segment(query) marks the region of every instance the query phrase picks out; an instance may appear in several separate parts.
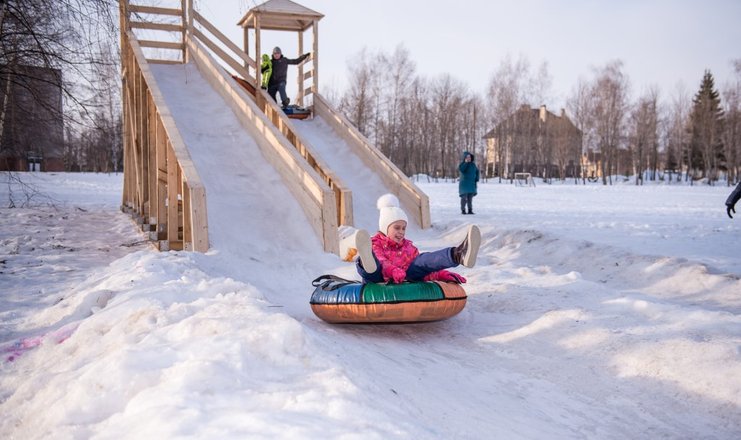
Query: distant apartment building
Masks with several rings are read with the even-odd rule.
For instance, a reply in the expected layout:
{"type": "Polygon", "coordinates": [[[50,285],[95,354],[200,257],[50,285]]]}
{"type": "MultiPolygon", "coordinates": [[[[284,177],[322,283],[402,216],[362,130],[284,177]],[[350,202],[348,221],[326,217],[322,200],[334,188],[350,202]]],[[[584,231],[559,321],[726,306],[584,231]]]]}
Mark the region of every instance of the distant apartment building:
{"type": "Polygon", "coordinates": [[[544,105],[539,108],[531,108],[527,105],[523,105],[514,113],[501,122],[484,136],[486,143],[486,175],[512,179],[515,173],[529,173],[533,176],[548,178],[566,178],[580,175],[585,159],[582,154],[582,133],[570,120],[562,109],[559,116],[549,111],[544,105]]]}
{"type": "Polygon", "coordinates": [[[6,73],[11,69],[1,68],[0,87],[0,171],[64,171],[64,134],[62,92],[62,75],[60,70],[31,66],[20,66],[12,69],[13,73],[6,73]]]}

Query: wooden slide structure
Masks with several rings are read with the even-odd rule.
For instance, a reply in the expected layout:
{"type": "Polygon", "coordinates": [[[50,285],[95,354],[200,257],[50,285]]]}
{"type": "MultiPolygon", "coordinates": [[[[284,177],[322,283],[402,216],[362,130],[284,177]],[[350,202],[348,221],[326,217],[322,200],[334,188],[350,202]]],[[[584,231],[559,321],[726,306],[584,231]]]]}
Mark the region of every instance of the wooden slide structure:
{"type": "MultiPolygon", "coordinates": [[[[339,253],[337,228],[341,225],[353,225],[352,192],[315,152],[311,144],[300,136],[283,110],[262,89],[255,87],[259,78],[259,65],[192,8],[192,0],[181,0],[181,9],[130,4],[129,0],[120,0],[124,120],[124,144],[125,166],[122,208],[131,214],[162,250],[181,249],[205,252],[208,248],[207,195],[173,118],[148,67],[149,63],[194,63],[204,77],[229,105],[244,127],[253,137],[265,158],[275,169],[300,205],[327,252],[339,253]],[[138,38],[136,29],[177,34],[178,42],[138,38]],[[154,51],[155,56],[146,57],[145,50],[154,51]]],[[[314,94],[312,110],[330,124],[398,198],[411,217],[424,229],[430,226],[429,199],[345,118],[335,110],[316,92],[316,84],[301,92],[301,98],[314,94]]],[[[314,59],[314,71],[300,72],[300,81],[313,78],[316,82],[316,63],[314,59]]]]}

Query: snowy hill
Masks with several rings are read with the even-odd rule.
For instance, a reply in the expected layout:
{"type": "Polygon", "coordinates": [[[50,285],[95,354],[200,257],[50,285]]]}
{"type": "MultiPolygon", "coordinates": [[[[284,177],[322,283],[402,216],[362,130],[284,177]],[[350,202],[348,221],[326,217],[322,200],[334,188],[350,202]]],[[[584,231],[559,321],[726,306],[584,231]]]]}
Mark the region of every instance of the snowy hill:
{"type": "MultiPolygon", "coordinates": [[[[314,316],[308,306],[312,278],[328,272],[355,279],[354,267],[323,251],[307,225],[280,215],[295,210],[289,197],[275,197],[239,225],[231,221],[229,194],[213,195],[225,209],[209,211],[214,243],[208,254],[154,251],[126,214],[120,213],[121,176],[78,174],[21,174],[49,198],[32,199],[33,207],[0,210],[0,413],[0,435],[4,438],[345,438],[380,439],[687,438],[732,439],[741,437],[741,219],[727,219],[723,205],[729,187],[554,185],[521,188],[493,182],[482,184],[474,203],[475,216],[459,215],[456,183],[418,183],[430,198],[433,229],[412,231],[411,238],[424,251],[457,244],[469,221],[482,227],[483,243],[477,267],[458,271],[468,278],[469,303],[461,314],[447,321],[408,325],[328,325],[314,316]]],[[[0,201],[22,194],[3,177],[0,201]]]]}

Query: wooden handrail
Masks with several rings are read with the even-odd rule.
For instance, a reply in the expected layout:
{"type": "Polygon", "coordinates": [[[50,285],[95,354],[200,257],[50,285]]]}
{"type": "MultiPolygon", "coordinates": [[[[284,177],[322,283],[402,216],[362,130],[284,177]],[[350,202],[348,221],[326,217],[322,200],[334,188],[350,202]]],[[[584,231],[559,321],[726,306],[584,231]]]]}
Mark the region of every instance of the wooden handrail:
{"type": "MultiPolygon", "coordinates": [[[[191,13],[194,20],[200,24],[210,32],[222,43],[238,56],[238,58],[247,63],[251,68],[257,68],[256,62],[251,58],[239,47],[235,44],[202,16],[197,11],[193,10],[191,13]]],[[[199,32],[198,37],[205,40],[208,37],[199,32]]]]}
{"type": "Polygon", "coordinates": [[[335,111],[320,94],[316,93],[314,97],[314,112],[324,118],[333,128],[336,132],[342,136],[361,158],[366,166],[374,170],[384,182],[398,197],[403,207],[414,216],[422,229],[427,228],[431,226],[429,199],[401,170],[375,147],[370,142],[360,131],[341,114],[335,111]]]}

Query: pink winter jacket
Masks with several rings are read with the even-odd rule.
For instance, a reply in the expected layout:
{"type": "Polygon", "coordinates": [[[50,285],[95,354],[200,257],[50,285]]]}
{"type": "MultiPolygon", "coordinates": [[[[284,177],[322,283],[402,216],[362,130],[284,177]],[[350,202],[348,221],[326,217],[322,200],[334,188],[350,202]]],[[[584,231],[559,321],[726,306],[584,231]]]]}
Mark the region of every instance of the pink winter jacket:
{"type": "MultiPolygon", "coordinates": [[[[418,249],[414,246],[412,241],[405,239],[399,244],[382,233],[378,231],[371,239],[373,252],[381,264],[382,275],[385,282],[393,280],[393,271],[398,268],[406,272],[412,262],[419,254],[418,249]]],[[[442,270],[427,275],[424,279],[426,281],[438,280],[440,274],[448,271],[442,270]]]]}

